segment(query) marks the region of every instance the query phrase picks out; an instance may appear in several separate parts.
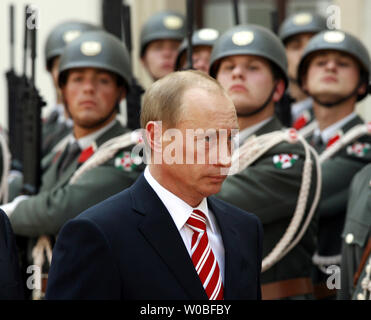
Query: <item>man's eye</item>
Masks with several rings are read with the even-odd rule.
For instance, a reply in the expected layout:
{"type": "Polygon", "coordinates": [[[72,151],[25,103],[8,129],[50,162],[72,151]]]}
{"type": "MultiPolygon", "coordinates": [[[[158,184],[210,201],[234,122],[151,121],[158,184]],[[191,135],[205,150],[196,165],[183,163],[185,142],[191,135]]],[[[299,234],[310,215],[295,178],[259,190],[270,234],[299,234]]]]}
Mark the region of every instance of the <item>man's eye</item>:
{"type": "Polygon", "coordinates": [[[338,61],[337,64],[342,67],[347,67],[351,64],[349,62],[345,61],[338,61]]]}
{"type": "Polygon", "coordinates": [[[109,79],[105,78],[100,78],[99,81],[101,84],[108,84],[110,82],[109,79]]]}
{"type": "Polygon", "coordinates": [[[223,68],[225,70],[233,70],[234,66],[229,64],[230,65],[224,65],[223,68]]]}
{"type": "Polygon", "coordinates": [[[253,65],[249,65],[251,66],[248,66],[248,70],[253,71],[255,71],[259,69],[258,66],[253,65]]]}
{"type": "Polygon", "coordinates": [[[81,82],[83,78],[82,76],[72,76],[71,79],[71,81],[76,82],[81,82]]]}
{"type": "Polygon", "coordinates": [[[326,65],[327,61],[323,60],[318,60],[317,63],[318,66],[322,66],[326,65]]]}

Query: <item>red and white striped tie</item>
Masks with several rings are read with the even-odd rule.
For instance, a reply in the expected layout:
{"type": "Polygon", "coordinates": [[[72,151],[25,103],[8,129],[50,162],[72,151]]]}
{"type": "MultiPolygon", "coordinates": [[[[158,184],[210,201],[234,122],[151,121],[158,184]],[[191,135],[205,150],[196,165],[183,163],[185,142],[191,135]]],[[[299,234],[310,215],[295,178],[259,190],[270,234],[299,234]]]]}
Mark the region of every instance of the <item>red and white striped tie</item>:
{"type": "Polygon", "coordinates": [[[195,232],[192,237],[191,250],[191,255],[192,261],[199,276],[205,290],[210,300],[223,300],[223,286],[221,274],[217,261],[211,249],[206,230],[206,216],[199,210],[194,210],[186,224],[195,232]]]}

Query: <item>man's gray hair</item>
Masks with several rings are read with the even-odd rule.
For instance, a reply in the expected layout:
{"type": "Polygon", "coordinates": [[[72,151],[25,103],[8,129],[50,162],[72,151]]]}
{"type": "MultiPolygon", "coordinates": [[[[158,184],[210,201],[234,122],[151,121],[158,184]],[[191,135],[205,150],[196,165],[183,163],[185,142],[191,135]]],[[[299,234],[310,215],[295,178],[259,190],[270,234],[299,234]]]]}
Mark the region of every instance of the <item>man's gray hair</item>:
{"type": "Polygon", "coordinates": [[[183,96],[187,89],[200,88],[209,91],[215,92],[225,96],[230,99],[225,90],[215,79],[203,72],[194,70],[188,70],[186,71],[180,71],[171,73],[159,80],[153,83],[150,88],[146,90],[143,100],[143,105],[141,111],[141,125],[144,129],[149,121],[162,121],[165,126],[171,127],[176,125],[181,118],[183,107],[182,109],[183,96]]]}

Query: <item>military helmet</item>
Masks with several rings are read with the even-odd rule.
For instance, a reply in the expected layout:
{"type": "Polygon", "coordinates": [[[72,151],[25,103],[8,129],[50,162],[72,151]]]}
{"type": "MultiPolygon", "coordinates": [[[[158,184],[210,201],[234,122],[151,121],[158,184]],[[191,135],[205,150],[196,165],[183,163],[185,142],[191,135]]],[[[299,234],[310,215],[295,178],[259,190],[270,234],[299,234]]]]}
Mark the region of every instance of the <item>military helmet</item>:
{"type": "Polygon", "coordinates": [[[249,24],[247,25],[238,25],[228,30],[218,38],[213,48],[210,61],[210,67],[209,74],[215,78],[222,58],[237,55],[252,55],[259,56],[268,60],[279,70],[284,80],[287,88],[288,81],[287,72],[287,60],[284,46],[283,45],[279,38],[266,28],[258,25],[249,24]]]}
{"type": "MultiPolygon", "coordinates": [[[[359,39],[346,32],[338,30],[331,31],[323,31],[312,38],[308,43],[304,51],[298,66],[298,80],[299,86],[302,86],[302,77],[306,74],[309,63],[314,53],[325,50],[333,50],[343,52],[348,54],[355,58],[359,62],[364,79],[361,79],[368,84],[370,72],[370,57],[368,51],[359,39]]],[[[358,101],[364,98],[368,94],[367,93],[358,96],[358,101]]]]}
{"type": "Polygon", "coordinates": [[[59,69],[59,76],[58,81],[60,85],[66,71],[76,68],[92,67],[101,69],[115,73],[124,80],[126,88],[129,89],[132,77],[129,54],[124,44],[116,37],[104,31],[91,31],[83,34],[78,38],[69,43],[64,50],[62,54],[59,69]]]}
{"type": "MultiPolygon", "coordinates": [[[[192,38],[192,47],[203,46],[208,46],[213,47],[220,33],[216,30],[211,28],[204,28],[198,30],[193,33],[192,38]]],[[[184,39],[180,46],[178,50],[178,54],[176,60],[175,66],[175,70],[180,70],[181,66],[180,65],[180,61],[182,56],[185,52],[186,51],[188,46],[188,42],[187,39],[184,39]]]]}
{"type": "Polygon", "coordinates": [[[65,46],[70,42],[78,37],[84,32],[88,31],[99,30],[100,27],[87,23],[83,22],[73,21],[69,21],[60,24],[55,27],[48,35],[44,51],[45,55],[45,61],[48,71],[51,67],[50,63],[52,60],[54,58],[61,55],[65,46]]]}
{"type": "Polygon", "coordinates": [[[185,24],[185,20],[184,16],[176,12],[172,11],[164,11],[154,15],[146,22],[142,28],[140,35],[140,54],[141,58],[144,55],[145,49],[149,43],[155,40],[168,39],[172,39],[182,41],[186,34],[185,24]]]}
{"type": "Polygon", "coordinates": [[[293,15],[284,20],[279,29],[279,37],[284,44],[290,37],[298,34],[311,32],[313,33],[317,33],[327,29],[327,23],[325,17],[315,13],[304,12],[300,12],[293,15]]]}

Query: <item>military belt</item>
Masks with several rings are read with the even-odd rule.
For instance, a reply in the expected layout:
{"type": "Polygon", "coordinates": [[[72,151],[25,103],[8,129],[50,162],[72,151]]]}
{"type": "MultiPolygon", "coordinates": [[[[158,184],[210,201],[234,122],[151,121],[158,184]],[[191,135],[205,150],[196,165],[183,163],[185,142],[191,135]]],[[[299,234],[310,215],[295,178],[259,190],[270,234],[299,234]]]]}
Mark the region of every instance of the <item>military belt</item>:
{"type": "Polygon", "coordinates": [[[313,286],[312,282],[310,278],[297,278],[264,284],[261,286],[262,294],[262,300],[273,300],[302,295],[309,294],[313,293],[313,286]]]}

